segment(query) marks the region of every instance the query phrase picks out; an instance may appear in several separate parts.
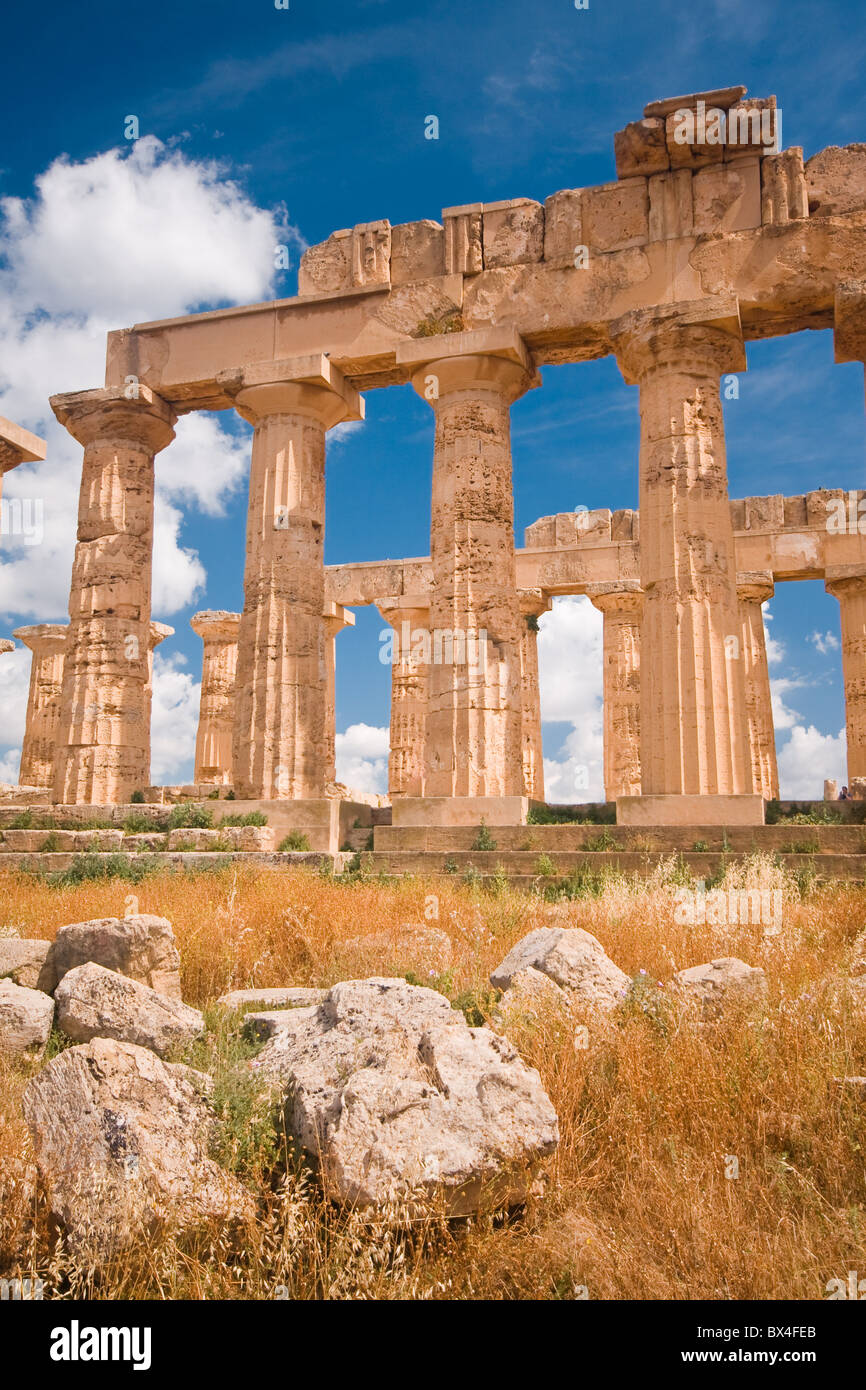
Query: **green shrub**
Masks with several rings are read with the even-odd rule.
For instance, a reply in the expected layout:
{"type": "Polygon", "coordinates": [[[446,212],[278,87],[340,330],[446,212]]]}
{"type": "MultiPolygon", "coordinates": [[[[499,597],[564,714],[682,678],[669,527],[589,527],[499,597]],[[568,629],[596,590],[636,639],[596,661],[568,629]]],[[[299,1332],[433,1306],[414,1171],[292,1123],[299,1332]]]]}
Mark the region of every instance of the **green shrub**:
{"type": "Polygon", "coordinates": [[[130,797],[130,804],[143,804],[145,800],[144,793],[142,790],[134,790],[130,797]]]}
{"type": "Polygon", "coordinates": [[[536,858],[535,867],[535,873],[540,876],[547,877],[554,877],[558,873],[557,868],[551,857],[547,853],[543,853],[536,858]]]}
{"type": "Polygon", "coordinates": [[[142,881],[149,874],[154,872],[155,866],[138,857],[120,853],[104,855],[91,854],[75,855],[70,868],[46,875],[46,882],[55,887],[63,887],[89,881],[123,880],[135,883],[142,881]]]}
{"type": "Polygon", "coordinates": [[[267,826],[268,818],[266,814],[260,811],[252,811],[244,814],[236,814],[224,815],[221,819],[217,828],[228,826],[232,827],[249,826],[267,826]]]}
{"type": "Polygon", "coordinates": [[[497,842],[492,836],[482,817],[480,826],[476,838],[471,847],[472,851],[485,852],[495,851],[497,848],[497,842]]]}
{"type": "Polygon", "coordinates": [[[206,829],[213,828],[213,814],[210,808],[193,804],[180,804],[173,807],[168,818],[168,829],[206,829]]]}
{"type": "Polygon", "coordinates": [[[40,851],[43,853],[56,852],[59,844],[59,839],[56,831],[51,831],[47,836],[45,840],[40,847],[40,851]]]}
{"type": "Polygon", "coordinates": [[[308,837],[304,832],[298,830],[294,830],[282,839],[278,847],[278,852],[310,852],[310,843],[308,837]]]}

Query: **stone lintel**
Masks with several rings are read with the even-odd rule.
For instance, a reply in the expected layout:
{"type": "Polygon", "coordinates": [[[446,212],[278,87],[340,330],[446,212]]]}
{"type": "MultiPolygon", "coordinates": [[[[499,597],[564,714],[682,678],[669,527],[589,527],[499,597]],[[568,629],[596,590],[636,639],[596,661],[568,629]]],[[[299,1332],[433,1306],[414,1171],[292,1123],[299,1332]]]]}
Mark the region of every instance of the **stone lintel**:
{"type": "Polygon", "coordinates": [[[0,416],[0,472],[4,472],[24,462],[32,462],[44,460],[46,456],[46,441],[4,417],[0,416]]]}
{"type": "Polygon", "coordinates": [[[397,365],[408,368],[420,367],[434,361],[466,356],[489,356],[500,357],[520,365],[531,375],[535,375],[535,368],[530,354],[521,336],[513,325],[498,326],[409,340],[398,344],[396,351],[397,365]]]}
{"type": "MultiPolygon", "coordinates": [[[[450,207],[442,209],[442,215],[443,219],[453,217],[457,217],[466,215],[481,214],[485,206],[482,202],[468,204],[450,207]]],[[[489,207],[494,205],[486,205],[489,207]]]]}
{"type": "Polygon", "coordinates": [[[726,110],[741,100],[747,93],[746,86],[733,86],[727,88],[717,89],[654,101],[645,105],[643,113],[645,118],[656,117],[664,118],[679,110],[696,108],[699,101],[703,101],[706,107],[726,110]]]}
{"type": "Polygon", "coordinates": [[[348,608],[332,600],[326,600],[323,609],[322,616],[325,621],[337,624],[341,627],[354,626],[356,621],[354,613],[348,608]]]}
{"type": "Polygon", "coordinates": [[[756,794],[733,794],[729,795],[707,794],[648,794],[616,797],[616,824],[650,827],[665,826],[719,826],[764,825],[765,807],[763,798],[756,794]]]}
{"type": "Polygon", "coordinates": [[[855,361],[866,362],[866,282],[849,281],[838,284],[835,293],[834,338],[835,362],[840,363],[855,361]]]}
{"type": "Polygon", "coordinates": [[[526,825],[529,803],[527,796],[508,796],[494,797],[482,796],[477,797],[401,797],[394,800],[392,811],[392,824],[396,826],[423,826],[432,825],[455,826],[480,826],[482,819],[487,826],[526,825]]]}

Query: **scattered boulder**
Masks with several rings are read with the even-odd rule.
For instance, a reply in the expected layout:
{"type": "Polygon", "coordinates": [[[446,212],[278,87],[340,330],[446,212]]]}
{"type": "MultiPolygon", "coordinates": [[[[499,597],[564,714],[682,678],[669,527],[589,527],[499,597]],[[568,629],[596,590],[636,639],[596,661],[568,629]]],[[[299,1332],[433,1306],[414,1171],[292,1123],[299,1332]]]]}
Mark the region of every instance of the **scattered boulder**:
{"type": "Polygon", "coordinates": [[[558,1142],[558,1119],[536,1071],[526,1066],[508,1040],[486,1028],[471,1028],[441,994],[397,979],[375,978],[340,983],[330,990],[324,1003],[276,1034],[256,1059],[256,1065],[279,1081],[284,1094],[288,1127],[319,1167],[324,1188],[332,1198],[361,1207],[384,1207],[396,1201],[421,1212],[431,1204],[454,1216],[472,1213],[488,1198],[505,1205],[523,1201],[532,1187],[538,1163],[552,1153],[558,1142]]]}
{"type": "Polygon", "coordinates": [[[345,948],[362,968],[372,968],[385,957],[388,967],[395,975],[413,969],[429,974],[441,974],[450,967],[452,956],[452,943],[450,937],[441,929],[426,925],[407,923],[397,927],[346,940],[345,948]]]}
{"type": "Polygon", "coordinates": [[[50,1035],[54,1011],[54,1002],[46,992],[21,986],[8,979],[2,979],[0,983],[0,1051],[41,1056],[50,1035]]]}
{"type": "Polygon", "coordinates": [[[148,986],[161,994],[177,999],[181,999],[180,976],[180,960],[171,923],[163,918],[146,913],[122,918],[104,918],[66,925],[59,930],[48,957],[53,989],[69,970],[91,961],[148,986]]]}
{"type": "Polygon", "coordinates": [[[514,946],[490,977],[493,986],[507,991],[516,975],[531,968],[543,974],[570,993],[571,997],[598,1009],[610,1010],[623,1000],[630,979],[606,954],[598,939],[581,928],[541,927],[531,932],[514,946]]]}
{"type": "Polygon", "coordinates": [[[202,1094],[206,1087],[192,1085],[189,1068],[164,1063],[149,1050],[127,1043],[102,1038],[62,1051],[27,1084],[23,1099],[24,1116],[32,1134],[37,1165],[53,1213],[63,1223],[73,1246],[101,1259],[130,1245],[158,1221],[170,1221],[178,1227],[194,1226],[210,1218],[224,1223],[253,1215],[252,1197],[239,1182],[207,1155],[215,1120],[202,1094]]]}
{"type": "Polygon", "coordinates": [[[227,993],[217,1000],[218,1005],[227,1009],[236,1010],[249,1005],[261,1005],[273,1010],[298,1008],[322,1003],[327,993],[326,989],[291,986],[285,987],[238,990],[227,993]]]}
{"type": "Polygon", "coordinates": [[[243,1032],[250,1038],[256,1041],[264,1041],[283,1031],[290,1030],[294,1031],[315,1014],[317,1005],[307,1007],[278,1009],[265,1011],[255,1011],[245,1014],[243,1021],[243,1032]]]}
{"type": "Polygon", "coordinates": [[[531,966],[513,975],[509,985],[497,1007],[497,1014],[505,1024],[515,1019],[536,1020],[549,1014],[564,1015],[569,1011],[568,994],[547,975],[531,966]]]}
{"type": "Polygon", "coordinates": [[[45,990],[50,983],[50,970],[46,970],[46,961],[51,945],[47,940],[0,936],[0,978],[10,978],[14,983],[28,988],[45,990]]]}
{"type": "Polygon", "coordinates": [[[191,1042],[204,1031],[204,1020],[201,1013],[178,1000],[158,993],[149,987],[94,962],[90,962],[67,971],[55,992],[58,1027],[75,1042],[85,1043],[96,1037],[110,1038],[148,1048],[163,1058],[175,1048],[191,1042]]]}
{"type": "Polygon", "coordinates": [[[729,1007],[756,1007],[766,1002],[768,989],[765,972],[761,968],[751,967],[736,957],[724,957],[680,971],[672,982],[674,990],[687,1000],[700,1006],[702,1018],[706,1020],[718,1018],[729,1007]]]}

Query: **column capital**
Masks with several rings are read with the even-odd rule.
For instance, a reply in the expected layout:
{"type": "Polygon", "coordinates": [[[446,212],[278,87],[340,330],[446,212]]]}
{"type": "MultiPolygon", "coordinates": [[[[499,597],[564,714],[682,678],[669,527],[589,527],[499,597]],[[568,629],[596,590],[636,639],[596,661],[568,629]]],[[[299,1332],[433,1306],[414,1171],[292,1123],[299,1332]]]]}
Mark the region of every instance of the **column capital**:
{"type": "Polygon", "coordinates": [[[441,397],[456,391],[476,389],[498,391],[511,403],[526,391],[540,385],[540,379],[525,343],[512,324],[406,341],[398,345],[396,353],[397,365],[409,371],[411,382],[417,393],[432,403],[441,397]],[[431,395],[429,385],[430,376],[437,378],[435,392],[431,395]]]}
{"type": "Polygon", "coordinates": [[[354,613],[348,608],[332,600],[326,600],[324,605],[322,614],[328,635],[333,636],[347,626],[354,626],[356,621],[354,613]]]}
{"type": "Polygon", "coordinates": [[[742,571],[737,573],[736,580],[738,597],[742,602],[763,603],[773,596],[775,587],[773,573],[769,571],[742,571]]]}
{"type": "Polygon", "coordinates": [[[15,642],[8,639],[0,639],[0,654],[5,654],[16,650],[16,646],[15,642]]]}
{"type": "Polygon", "coordinates": [[[223,610],[203,610],[194,614],[190,621],[190,627],[203,641],[220,640],[237,641],[241,617],[240,613],[223,610]]]}
{"type": "Polygon", "coordinates": [[[431,596],[427,593],[418,592],[398,595],[390,595],[376,600],[376,606],[384,620],[395,629],[402,621],[407,621],[411,624],[426,625],[429,621],[431,596]]]}
{"type": "Polygon", "coordinates": [[[149,646],[151,651],[164,640],[175,634],[175,629],[168,625],[155,621],[151,621],[149,625],[149,646]]]}
{"type": "Polygon", "coordinates": [[[863,570],[848,566],[827,567],[825,574],[825,590],[838,599],[844,594],[851,594],[866,590],[866,574],[863,570]]]}
{"type": "Polygon", "coordinates": [[[177,415],[171,405],[142,383],[136,383],[135,387],[101,388],[52,396],[48,400],[57,419],[79,443],[86,445],[104,440],[120,439],[145,444],[156,453],[172,442],[177,415]]]}
{"type": "Polygon", "coordinates": [[[719,376],[726,373],[745,370],[746,364],[738,302],[734,297],[709,297],[700,300],[675,302],[650,309],[631,310],[611,322],[609,331],[611,344],[626,383],[633,386],[654,370],[698,371],[719,376]]]}
{"type": "Polygon", "coordinates": [[[537,618],[552,608],[552,597],[540,588],[518,589],[518,599],[521,615],[526,618],[533,617],[537,618]]]}
{"type": "Polygon", "coordinates": [[[641,618],[645,593],[636,581],[608,581],[587,585],[584,591],[593,605],[607,617],[619,618],[629,622],[637,622],[641,618]]]}
{"type": "Polygon", "coordinates": [[[254,426],[267,417],[284,414],[307,415],[319,421],[326,431],[341,422],[364,420],[365,400],[346,380],[340,370],[323,353],[306,356],[256,363],[222,372],[217,377],[218,384],[233,401],[239,415],[254,426]]]}
{"type": "Polygon", "coordinates": [[[65,649],[69,629],[68,625],[56,624],[40,624],[20,627],[13,631],[13,636],[34,652],[40,652],[61,651],[65,649]]]}
{"type": "Polygon", "coordinates": [[[4,417],[0,416],[0,475],[24,462],[31,462],[44,460],[46,456],[46,444],[45,440],[15,424],[4,417]]]}
{"type": "Polygon", "coordinates": [[[866,362],[866,281],[847,281],[836,285],[834,308],[834,354],[836,363],[856,361],[866,362]]]}

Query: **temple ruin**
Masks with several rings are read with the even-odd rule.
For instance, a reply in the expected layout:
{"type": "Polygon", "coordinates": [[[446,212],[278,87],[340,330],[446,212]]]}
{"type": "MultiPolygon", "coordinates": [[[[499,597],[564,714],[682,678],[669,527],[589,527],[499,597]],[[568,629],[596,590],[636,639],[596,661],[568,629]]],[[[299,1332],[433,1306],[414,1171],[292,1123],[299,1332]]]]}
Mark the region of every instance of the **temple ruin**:
{"type": "MultiPolygon", "coordinates": [[[[109,334],[105,386],[50,398],[55,415],[83,446],[82,483],[67,628],[47,623],[15,632],[34,652],[20,783],[46,790],[55,804],[121,805],[150,788],[150,687],[154,646],[169,632],[150,615],[155,454],[170,446],[179,414],[234,409],[253,426],[243,611],[197,613],[191,623],[203,642],[201,717],[194,761],[197,792],[232,789],[239,803],[282,803],[286,826],[333,823],[335,642],[357,606],[374,605],[394,633],[388,786],[394,827],[518,826],[544,794],[536,637],[539,618],[558,595],[586,594],[604,616],[604,790],[622,826],[759,825],[779,792],[761,605],[781,582],[821,578],[840,604],[850,783],[866,777],[866,540],[858,522],[861,492],[729,499],[720,381],[746,370],[745,342],[832,326],[837,362],[866,361],[866,145],[827,148],[804,163],[802,148],[777,149],[776,98],[751,99],[738,87],[652,103],[614,138],[616,182],[555,192],[542,204],[526,198],[443,209],[441,221],[367,223],[336,232],[301,257],[298,297],[134,326],[109,334]],[[542,387],[539,369],[611,355],[640,399],[639,510],[566,513],[537,520],[515,547],[509,408],[524,392],[542,387]],[[410,382],[436,417],[429,556],[325,566],[325,438],[335,424],[364,418],[364,392],[410,382]],[[422,639],[447,633],[449,654],[422,639]],[[725,117],[712,128],[699,115],[713,109],[725,117]]],[[[0,468],[37,456],[38,441],[0,420],[0,468]]]]}

